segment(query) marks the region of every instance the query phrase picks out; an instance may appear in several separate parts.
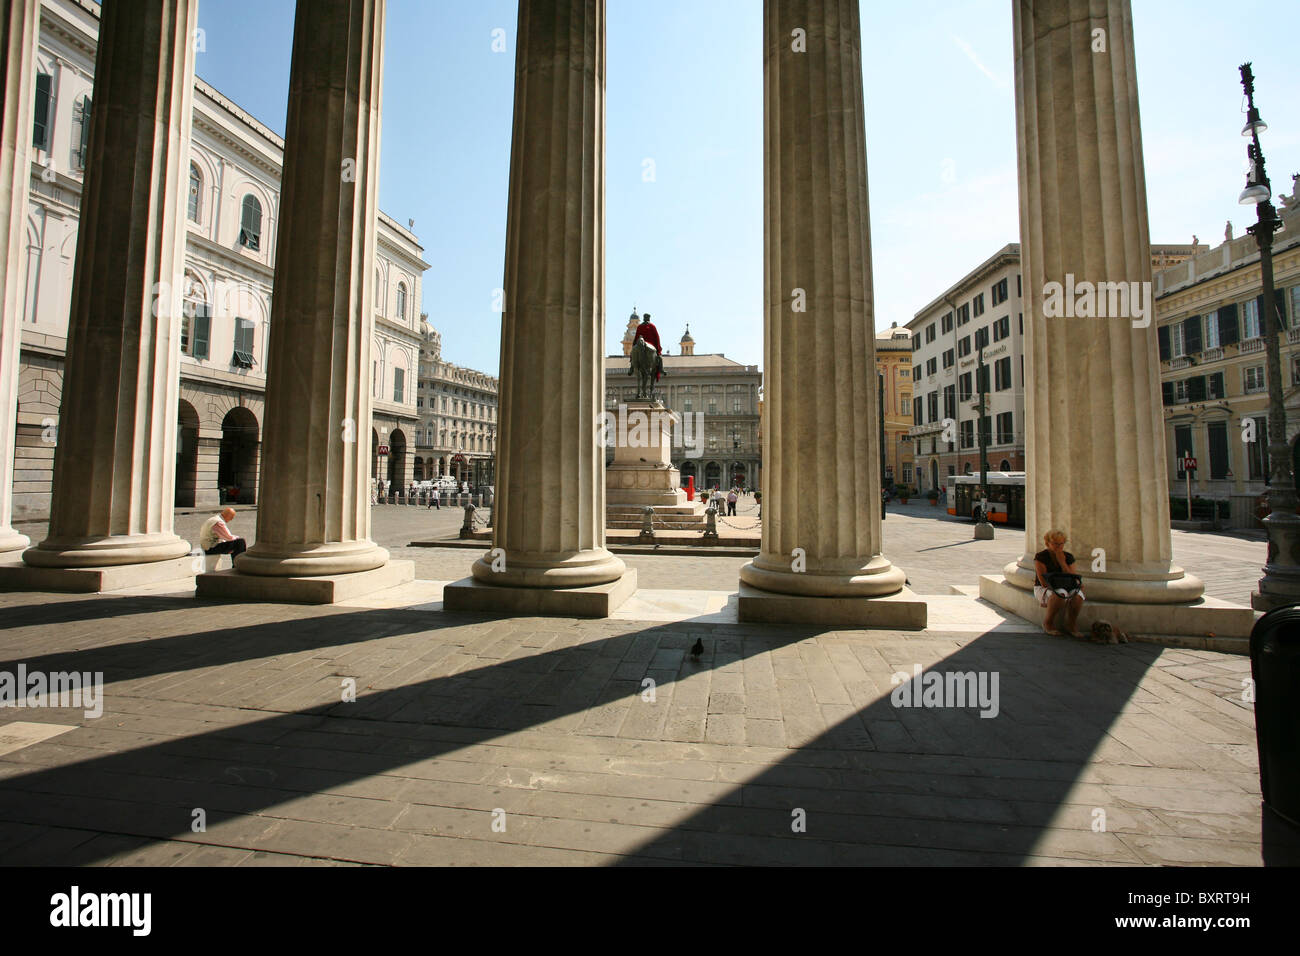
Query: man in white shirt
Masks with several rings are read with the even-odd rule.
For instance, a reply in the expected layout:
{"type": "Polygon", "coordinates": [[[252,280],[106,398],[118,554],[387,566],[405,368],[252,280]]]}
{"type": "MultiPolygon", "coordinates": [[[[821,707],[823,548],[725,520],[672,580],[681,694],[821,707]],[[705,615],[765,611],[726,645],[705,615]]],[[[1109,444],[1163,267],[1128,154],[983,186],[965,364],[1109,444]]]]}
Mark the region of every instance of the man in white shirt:
{"type": "Polygon", "coordinates": [[[212,516],[203,524],[199,537],[199,544],[206,555],[232,554],[232,561],[246,550],[246,543],[243,538],[234,536],[230,531],[227,523],[235,518],[236,514],[234,508],[227,507],[218,514],[212,516]]]}

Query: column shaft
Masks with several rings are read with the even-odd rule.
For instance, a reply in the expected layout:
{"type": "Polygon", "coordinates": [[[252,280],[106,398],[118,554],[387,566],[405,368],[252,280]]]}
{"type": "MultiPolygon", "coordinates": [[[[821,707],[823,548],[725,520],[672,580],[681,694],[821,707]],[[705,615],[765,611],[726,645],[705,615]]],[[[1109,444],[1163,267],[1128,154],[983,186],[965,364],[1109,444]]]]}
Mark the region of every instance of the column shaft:
{"type": "Polygon", "coordinates": [[[520,0],[518,17],[516,80],[508,207],[501,356],[494,546],[505,550],[505,568],[482,559],[471,569],[475,578],[492,584],[574,588],[612,582],[625,573],[625,563],[605,550],[604,448],[598,444],[597,421],[603,406],[605,25],[605,0],[520,0]]]}
{"type": "Polygon", "coordinates": [[[194,64],[192,33],[197,23],[197,0],[106,0],[101,11],[88,160],[85,173],[70,310],[58,443],[55,453],[49,537],[23,554],[28,565],[71,568],[137,564],[176,558],[188,553],[188,545],[173,533],[174,472],[179,388],[178,320],[181,277],[184,262],[183,197],[188,179],[194,64]]]}
{"type": "Polygon", "coordinates": [[[1004,571],[1010,582],[1029,589],[1034,583],[1033,557],[1050,528],[1064,531],[1092,599],[1137,603],[1176,603],[1194,600],[1203,592],[1202,582],[1172,565],[1164,431],[1131,12],[1128,0],[1016,0],[1014,6],[1016,97],[1026,335],[1026,553],[1004,571]],[[1089,304],[1087,287],[1071,296],[1084,283],[1128,283],[1129,305],[1099,289],[1089,304]]]}
{"type": "Polygon", "coordinates": [[[0,253],[0,360],[0,554],[26,548],[30,541],[12,528],[12,498],[16,437],[17,392],[20,355],[29,167],[29,145],[32,127],[31,111],[37,42],[39,0],[14,0],[6,5],[0,24],[0,53],[4,59],[3,114],[0,118],[0,222],[5,224],[0,253]]]}
{"type": "Polygon", "coordinates": [[[762,589],[792,594],[866,597],[899,592],[906,577],[881,554],[878,412],[859,14],[856,0],[766,0],[764,5],[765,185],[765,365],[763,538],[760,556],[741,569],[741,581],[762,589]]]}
{"type": "Polygon", "coordinates": [[[265,419],[261,453],[256,544],[235,562],[241,573],[278,576],[331,575],[369,570],[385,565],[388,553],[371,542],[368,484],[371,422],[371,345],[373,326],[373,277],[379,160],[385,0],[313,0],[299,3],[296,11],[271,320],[265,419]]]}

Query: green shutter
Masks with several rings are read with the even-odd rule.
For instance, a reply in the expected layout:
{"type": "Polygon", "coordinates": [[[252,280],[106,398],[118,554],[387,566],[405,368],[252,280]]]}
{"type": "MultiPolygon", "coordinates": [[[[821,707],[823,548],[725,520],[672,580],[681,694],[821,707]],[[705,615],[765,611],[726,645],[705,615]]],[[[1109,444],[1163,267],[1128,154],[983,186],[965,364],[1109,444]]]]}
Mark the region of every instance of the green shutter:
{"type": "Polygon", "coordinates": [[[209,357],[210,322],[210,308],[206,304],[196,309],[193,325],[193,335],[194,343],[192,355],[196,358],[205,359],[209,357]]]}
{"type": "Polygon", "coordinates": [[[49,137],[49,118],[52,88],[52,76],[48,74],[38,74],[36,78],[36,88],[33,121],[33,147],[40,149],[48,149],[49,137]]]}

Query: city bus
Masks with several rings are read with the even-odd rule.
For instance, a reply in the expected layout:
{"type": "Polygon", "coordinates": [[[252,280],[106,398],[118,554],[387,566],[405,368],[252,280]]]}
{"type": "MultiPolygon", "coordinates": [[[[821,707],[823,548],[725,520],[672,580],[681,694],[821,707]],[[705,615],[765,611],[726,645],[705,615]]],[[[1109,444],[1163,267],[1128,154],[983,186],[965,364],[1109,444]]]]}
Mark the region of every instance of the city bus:
{"type": "MultiPolygon", "coordinates": [[[[988,471],[987,475],[988,481],[988,520],[993,523],[1023,526],[1025,507],[1025,472],[988,471]]],[[[946,480],[946,496],[948,512],[952,516],[980,520],[980,477],[977,473],[970,475],[949,476],[946,480]]]]}

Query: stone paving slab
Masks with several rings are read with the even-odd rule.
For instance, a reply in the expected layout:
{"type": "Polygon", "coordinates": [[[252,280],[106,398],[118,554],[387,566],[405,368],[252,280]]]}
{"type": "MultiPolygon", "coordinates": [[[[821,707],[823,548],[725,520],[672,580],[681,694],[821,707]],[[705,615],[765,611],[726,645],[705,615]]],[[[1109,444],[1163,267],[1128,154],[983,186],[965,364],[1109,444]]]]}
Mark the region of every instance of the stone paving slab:
{"type": "Polygon", "coordinates": [[[1047,638],[982,610],[921,634],[743,625],[725,617],[708,591],[648,596],[647,607],[671,610],[670,620],[496,618],[443,613],[430,584],[417,592],[329,608],[211,603],[151,594],[111,597],[0,594],[0,668],[104,672],[104,716],[91,719],[75,708],[0,709],[0,720],[75,728],[0,756],[0,861],[18,864],[169,865],[608,865],[613,864],[1256,865],[1300,850],[1285,833],[1264,845],[1251,704],[1241,699],[1242,660],[1229,655],[1137,645],[1106,647],[1047,638]],[[894,690],[914,685],[921,671],[998,679],[997,716],[979,717],[980,706],[895,707],[894,690]],[[706,647],[698,663],[684,652],[699,637],[706,647]],[[190,829],[196,808],[207,814],[206,831],[190,829]]]}

